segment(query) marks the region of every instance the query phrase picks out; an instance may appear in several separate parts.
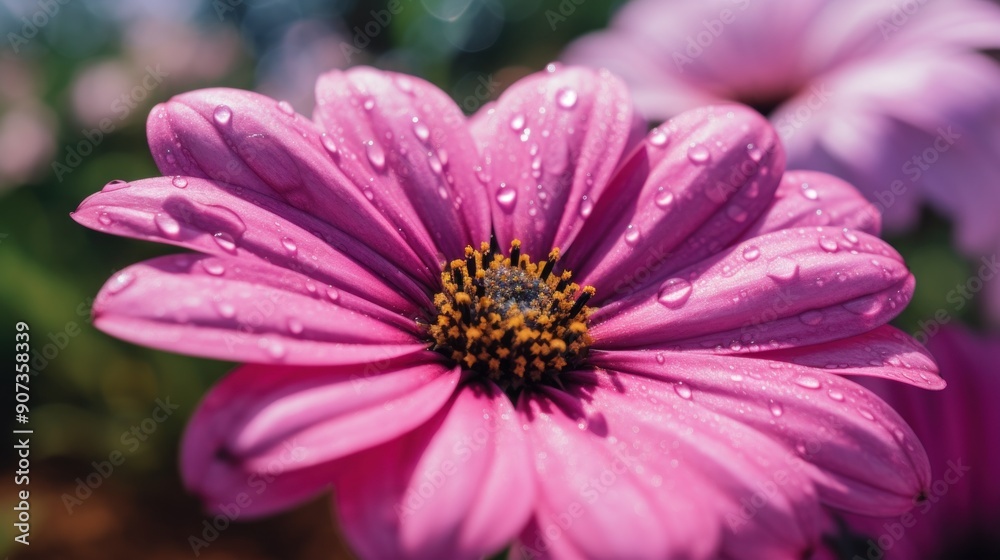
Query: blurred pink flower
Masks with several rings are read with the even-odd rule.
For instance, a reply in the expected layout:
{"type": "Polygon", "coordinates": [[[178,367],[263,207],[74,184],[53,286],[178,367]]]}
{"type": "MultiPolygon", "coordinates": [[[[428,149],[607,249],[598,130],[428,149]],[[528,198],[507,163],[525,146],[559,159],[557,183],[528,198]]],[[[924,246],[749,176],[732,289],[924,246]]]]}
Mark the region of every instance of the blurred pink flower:
{"type": "Polygon", "coordinates": [[[996,251],[1000,237],[1000,168],[996,164],[1000,149],[1000,65],[976,50],[1000,47],[1000,7],[977,0],[930,2],[923,0],[805,0],[792,3],[776,0],[634,0],[619,12],[609,28],[578,40],[564,55],[568,61],[606,67],[620,74],[634,91],[637,105],[651,117],[667,117],[696,106],[732,99],[773,111],[770,116],[788,150],[789,166],[829,172],[854,184],[885,213],[886,227],[897,232],[916,223],[920,202],[927,202],[954,221],[959,247],[978,256],[996,251]]]}
{"type": "Polygon", "coordinates": [[[825,520],[822,507],[891,516],[909,510],[931,481],[925,452],[907,425],[884,402],[842,375],[883,377],[933,389],[943,387],[932,359],[887,322],[909,302],[914,282],[898,254],[876,237],[879,222],[870,205],[845,182],[817,172],[784,172],[785,154],[772,127],[755,112],[736,105],[703,108],[683,114],[645,136],[624,84],[607,72],[552,66],[511,86],[500,99],[468,119],[445,93],[416,78],[361,67],[320,77],[314,121],[261,94],[221,88],[180,95],[154,109],[147,124],[152,153],[164,177],[109,185],[82,203],[73,219],[94,229],[196,250],[132,265],[109,280],[94,303],[95,326],[118,337],[174,352],[245,362],[214,387],[191,420],[181,451],[183,479],[214,513],[243,519],[285,509],[332,488],[342,531],[363,558],[478,558],[515,541],[516,558],[799,558],[816,546],[825,520]]]}
{"type": "Polygon", "coordinates": [[[931,462],[933,477],[927,500],[907,514],[888,519],[879,519],[849,516],[850,525],[856,537],[855,547],[847,556],[875,560],[1000,559],[1000,481],[997,477],[1000,472],[1000,374],[1000,338],[973,334],[961,327],[947,327],[931,339],[928,345],[949,384],[945,391],[932,394],[879,380],[867,380],[863,383],[885,399],[908,421],[925,445],[931,462]]]}
{"type": "Polygon", "coordinates": [[[0,114],[0,154],[4,154],[0,161],[0,191],[33,180],[39,179],[48,169],[47,165],[55,152],[56,118],[48,108],[29,102],[12,106],[9,111],[0,114]]]}

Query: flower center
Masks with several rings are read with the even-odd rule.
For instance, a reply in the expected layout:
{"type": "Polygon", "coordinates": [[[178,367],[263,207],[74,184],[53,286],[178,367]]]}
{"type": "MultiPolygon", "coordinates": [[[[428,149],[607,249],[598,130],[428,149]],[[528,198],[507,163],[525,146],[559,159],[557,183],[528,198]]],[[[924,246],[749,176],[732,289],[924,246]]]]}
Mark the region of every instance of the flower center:
{"type": "Polygon", "coordinates": [[[558,275],[552,273],[560,254],[555,248],[545,262],[533,263],[528,255],[520,255],[520,241],[513,240],[509,256],[505,256],[498,250],[494,239],[489,243],[483,243],[479,251],[467,246],[465,260],[454,260],[442,274],[442,291],[433,298],[438,314],[436,323],[427,326],[436,350],[469,370],[490,378],[510,394],[532,384],[560,385],[559,373],[579,366],[585,357],[590,343],[587,321],[591,311],[585,304],[595,292],[593,287],[582,289],[570,281],[571,273],[567,270],[558,275]]]}

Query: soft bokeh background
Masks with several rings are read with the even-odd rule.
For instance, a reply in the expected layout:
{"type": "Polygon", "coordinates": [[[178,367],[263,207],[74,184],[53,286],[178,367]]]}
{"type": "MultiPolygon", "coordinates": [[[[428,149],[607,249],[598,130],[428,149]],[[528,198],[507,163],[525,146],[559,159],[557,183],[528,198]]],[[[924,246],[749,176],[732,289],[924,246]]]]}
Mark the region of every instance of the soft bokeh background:
{"type": "MultiPolygon", "coordinates": [[[[572,39],[606,24],[619,2],[608,0],[398,0],[399,11],[384,26],[387,2],[296,0],[133,1],[85,0],[0,0],[0,241],[0,331],[7,339],[0,360],[11,365],[15,321],[30,324],[37,372],[31,382],[31,463],[32,527],[30,548],[12,543],[13,454],[5,451],[0,489],[0,555],[15,558],[186,558],[193,555],[189,536],[203,537],[205,516],[196,500],[183,493],[176,468],[178,440],[188,417],[202,395],[231,365],[167,354],[123,343],[93,329],[88,319],[91,299],[111,273],[129,264],[176,250],[101,234],[79,227],[67,217],[84,198],[112,180],[133,180],[157,174],[145,140],[144,121],[152,105],[182,91],[213,85],[253,89],[290,102],[303,114],[311,112],[313,79],[324,69],[367,63],[421,75],[448,91],[467,112],[473,112],[522,75],[541,69],[572,39]],[[92,474],[117,451],[125,460],[107,477],[92,474]],[[179,406],[162,423],[149,420],[161,401],[179,406]],[[88,477],[101,483],[89,496],[77,487],[88,477]],[[104,118],[114,128],[108,133],[94,131],[104,118]],[[81,500],[68,509],[65,494],[81,500]],[[136,425],[143,441],[127,434],[136,425]]],[[[919,279],[915,299],[895,324],[913,333],[941,310],[952,319],[983,326],[978,300],[959,309],[946,296],[979,268],[952,249],[950,225],[927,210],[917,233],[891,239],[919,279]]],[[[233,524],[198,552],[201,558],[350,558],[334,528],[325,499],[299,510],[262,521],[233,524]]]]}

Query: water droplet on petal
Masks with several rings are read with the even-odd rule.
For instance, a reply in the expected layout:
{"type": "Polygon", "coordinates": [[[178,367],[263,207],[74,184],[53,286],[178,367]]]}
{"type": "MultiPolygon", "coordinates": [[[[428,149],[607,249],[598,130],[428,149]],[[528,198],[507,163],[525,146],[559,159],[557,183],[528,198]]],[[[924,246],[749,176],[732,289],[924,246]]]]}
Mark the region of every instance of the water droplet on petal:
{"type": "Polygon", "coordinates": [[[780,403],[772,401],[769,406],[770,411],[773,416],[778,417],[782,416],[783,412],[784,412],[783,408],[780,403]]]}
{"type": "Polygon", "coordinates": [[[664,190],[658,195],[655,200],[655,204],[662,209],[670,207],[674,199],[674,193],[668,190],[664,190]]]}
{"type": "Polygon", "coordinates": [[[230,303],[225,302],[221,302],[216,304],[216,308],[218,312],[222,317],[227,318],[232,318],[236,315],[236,310],[234,306],[230,303]]]}
{"type": "Polygon", "coordinates": [[[580,216],[584,218],[588,217],[592,213],[593,207],[593,202],[585,197],[580,203],[579,210],[580,216]]]}
{"type": "Polygon", "coordinates": [[[430,136],[430,130],[425,124],[421,122],[415,121],[413,127],[414,133],[421,142],[427,142],[430,136]]]}
{"type": "Polygon", "coordinates": [[[340,297],[339,291],[331,287],[328,288],[326,293],[328,298],[331,302],[337,302],[340,297]]]}
{"type": "Polygon", "coordinates": [[[413,83],[408,77],[401,75],[397,75],[394,81],[398,89],[403,92],[408,94],[412,94],[414,90],[413,83]]]}
{"type": "Polygon", "coordinates": [[[189,185],[187,179],[181,176],[175,176],[171,182],[174,187],[181,188],[185,188],[189,185]]]}
{"type": "Polygon", "coordinates": [[[799,317],[801,322],[807,325],[814,326],[820,324],[823,320],[823,313],[819,311],[815,310],[803,312],[799,317]]]}
{"type": "Polygon", "coordinates": [[[294,318],[288,318],[288,328],[291,333],[297,335],[302,333],[304,329],[303,325],[298,319],[294,318]]]}
{"type": "Polygon", "coordinates": [[[570,109],[576,105],[578,99],[578,95],[576,91],[570,88],[561,88],[557,93],[556,97],[557,103],[561,108],[570,109]]]}
{"type": "Polygon", "coordinates": [[[788,282],[797,278],[799,273],[799,265],[794,261],[786,257],[777,257],[768,264],[767,276],[778,282],[788,282]]]}
{"type": "Polygon", "coordinates": [[[760,257],[760,249],[755,246],[748,246],[744,248],[742,255],[744,259],[748,261],[753,261],[760,257]]]}
{"type": "Polygon", "coordinates": [[[281,243],[285,250],[294,255],[297,251],[297,246],[295,242],[290,237],[284,237],[281,239],[281,243]]]}
{"type": "Polygon", "coordinates": [[[226,105],[222,104],[217,106],[216,106],[213,112],[213,118],[216,123],[223,126],[227,125],[231,122],[232,114],[232,110],[226,105]]]}
{"type": "Polygon", "coordinates": [[[324,147],[330,155],[335,157],[339,156],[339,151],[335,139],[331,136],[326,133],[321,134],[321,141],[324,147]]]}
{"type": "Polygon", "coordinates": [[[113,222],[111,218],[107,212],[102,212],[99,216],[98,221],[103,225],[108,226],[112,224],[113,222]]]}
{"type": "Polygon", "coordinates": [[[279,342],[275,341],[270,343],[267,347],[267,351],[270,356],[275,359],[282,359],[286,354],[286,350],[284,346],[279,342]]]}
{"type": "Polygon", "coordinates": [[[375,100],[370,98],[363,102],[363,108],[367,111],[371,111],[375,106],[375,100]]]}
{"type": "Polygon", "coordinates": [[[818,200],[819,196],[818,192],[814,189],[810,187],[808,183],[803,183],[801,187],[802,188],[801,193],[804,197],[810,200],[818,200]]]}
{"type": "Polygon", "coordinates": [[[225,269],[224,265],[214,260],[202,260],[202,266],[207,273],[214,276],[220,276],[225,273],[225,269]]]}
{"type": "Polygon", "coordinates": [[[669,139],[670,135],[670,129],[666,128],[655,128],[649,133],[648,140],[650,144],[657,147],[661,147],[665,145],[669,139]]]}
{"type": "Polygon", "coordinates": [[[709,150],[703,145],[697,144],[690,147],[687,154],[690,161],[697,164],[703,164],[709,161],[711,157],[709,150]]]}
{"type": "Polygon", "coordinates": [[[236,244],[233,236],[225,232],[219,232],[214,234],[213,238],[217,245],[224,250],[231,253],[236,253],[236,244]]]}
{"type": "Polygon", "coordinates": [[[739,223],[743,223],[748,218],[748,213],[742,208],[738,206],[734,205],[729,205],[726,212],[728,217],[735,222],[739,223]]]}
{"type": "Polygon", "coordinates": [[[102,192],[110,192],[122,189],[127,187],[130,185],[126,181],[118,179],[110,181],[102,188],[102,192]]]}
{"type": "Polygon", "coordinates": [[[690,399],[692,396],[692,392],[690,388],[682,382],[679,382],[674,385],[675,392],[682,398],[685,399],[690,399]]]}
{"type": "Polygon", "coordinates": [[[872,316],[877,314],[883,309],[883,302],[878,296],[872,295],[863,297],[841,304],[845,309],[852,313],[863,316],[872,316]]]}
{"type": "Polygon", "coordinates": [[[684,305],[691,295],[692,289],[690,282],[683,278],[675,277],[668,280],[662,284],[658,296],[659,302],[669,308],[673,309],[677,309],[684,305]]]}
{"type": "Polygon", "coordinates": [[[496,195],[496,199],[498,203],[505,211],[512,211],[516,203],[517,195],[516,189],[508,187],[509,188],[503,188],[497,191],[496,195]]]}
{"type": "Polygon", "coordinates": [[[130,272],[125,271],[117,274],[108,284],[106,288],[109,294],[114,294],[119,293],[132,284],[135,280],[135,275],[130,272]]]}
{"type": "Polygon", "coordinates": [[[285,114],[289,116],[294,115],[294,108],[286,101],[279,101],[277,106],[280,111],[285,114]]]}
{"type": "Polygon", "coordinates": [[[635,246],[639,242],[640,238],[640,233],[638,228],[633,225],[629,225],[624,236],[625,241],[630,245],[635,246]]]}
{"type": "Polygon", "coordinates": [[[385,153],[382,147],[378,144],[371,140],[366,142],[366,154],[370,164],[378,171],[385,169],[385,153]]]}
{"type": "Polygon", "coordinates": [[[844,396],[842,392],[832,389],[830,389],[827,394],[832,400],[840,402],[844,400],[844,396]]]}
{"type": "Polygon", "coordinates": [[[655,358],[658,364],[664,364],[665,362],[665,358],[662,352],[658,352],[655,358]]]}
{"type": "Polygon", "coordinates": [[[802,387],[810,389],[818,389],[821,385],[820,381],[812,377],[804,376],[796,379],[795,383],[802,387]]]}
{"type": "Polygon", "coordinates": [[[169,238],[175,238],[179,236],[180,230],[180,224],[173,218],[167,214],[161,213],[157,213],[154,217],[154,222],[158,230],[165,236],[169,238]]]}
{"type": "Polygon", "coordinates": [[[839,246],[836,241],[824,236],[820,238],[819,243],[820,246],[823,250],[831,253],[839,251],[839,246]]]}
{"type": "Polygon", "coordinates": [[[849,230],[845,228],[843,231],[843,236],[848,242],[852,244],[856,244],[859,242],[859,238],[854,233],[849,230]]]}
{"type": "Polygon", "coordinates": [[[875,421],[875,416],[869,411],[865,409],[858,409],[860,415],[866,419],[871,421],[875,421]]]}
{"type": "Polygon", "coordinates": [[[510,125],[511,129],[517,132],[521,131],[525,125],[525,118],[523,114],[517,114],[510,120],[510,125]]]}

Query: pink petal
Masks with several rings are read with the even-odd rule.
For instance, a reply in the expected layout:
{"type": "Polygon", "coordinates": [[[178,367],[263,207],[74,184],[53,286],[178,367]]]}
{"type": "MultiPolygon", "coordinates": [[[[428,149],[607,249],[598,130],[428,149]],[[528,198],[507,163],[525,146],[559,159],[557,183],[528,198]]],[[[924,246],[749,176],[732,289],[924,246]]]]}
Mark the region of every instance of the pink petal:
{"type": "MultiPolygon", "coordinates": [[[[395,265],[410,272],[427,285],[435,285],[439,269],[433,249],[421,244],[427,236],[406,240],[397,231],[399,225],[383,213],[377,202],[368,200],[360,188],[337,165],[337,156],[325,148],[320,129],[312,122],[271,99],[251,92],[223,89],[207,89],[183,94],[153,109],[147,123],[148,140],[156,163],[164,174],[206,178],[234,185],[279,198],[294,207],[318,217],[350,236],[363,242],[395,265]]],[[[391,217],[417,224],[417,216],[391,217]]],[[[341,160],[355,154],[347,149],[341,160]]],[[[352,116],[361,119],[360,110],[352,116]]]]}
{"type": "Polygon", "coordinates": [[[802,470],[814,480],[824,504],[837,508],[872,515],[891,515],[910,510],[918,496],[925,495],[931,479],[927,456],[913,432],[896,412],[875,395],[852,382],[822,370],[785,363],[732,356],[715,356],[684,352],[615,351],[593,353],[593,364],[683,385],[691,400],[719,414],[736,420],[782,443],[812,465],[802,470]]]}
{"type": "Polygon", "coordinates": [[[938,390],[945,388],[945,382],[938,374],[938,368],[932,356],[916,341],[901,331],[889,325],[884,325],[869,332],[856,336],[813,346],[806,346],[756,354],[758,358],[784,361],[808,367],[822,368],[837,375],[876,377],[904,383],[925,389],[938,390]]]}
{"type": "Polygon", "coordinates": [[[190,255],[175,255],[153,259],[129,267],[109,279],[93,305],[94,324],[103,331],[131,342],[180,353],[232,361],[318,365],[364,363],[410,354],[426,348],[413,321],[376,306],[364,314],[351,310],[365,303],[351,294],[319,289],[311,281],[297,273],[247,260],[190,255]]]}
{"type": "Polygon", "coordinates": [[[219,383],[199,406],[185,433],[181,456],[182,472],[187,487],[200,495],[210,509],[219,510],[218,504],[236,500],[241,492],[252,497],[252,507],[242,509],[254,516],[285,508],[324,490],[334,479],[331,461],[382,443],[413,429],[435,414],[454,392],[459,373],[432,362],[380,362],[361,366],[311,368],[275,365],[247,365],[237,368],[219,383]]]}
{"type": "Polygon", "coordinates": [[[559,404],[558,408],[536,399],[520,407],[531,422],[537,469],[543,482],[533,525],[528,527],[513,551],[529,559],[540,551],[553,558],[797,558],[817,536],[819,512],[811,482],[798,472],[800,460],[768,437],[701,408],[671,384],[610,372],[580,375],[598,384],[573,397],[554,389],[547,395],[559,404]],[[757,494],[767,486],[767,503],[742,509],[757,494]],[[781,483],[773,480],[782,467],[781,483]]]}
{"type": "Polygon", "coordinates": [[[878,236],[881,228],[881,216],[878,210],[853,186],[834,176],[812,171],[789,171],[784,174],[769,208],[748,231],[743,234],[742,239],[747,240],[763,234],[791,228],[814,226],[841,226],[878,236]]]}
{"type": "Polygon", "coordinates": [[[784,154],[774,131],[763,117],[748,108],[732,105],[705,108],[685,113],[654,130],[622,166],[594,211],[592,223],[601,225],[585,229],[567,252],[565,266],[575,272],[579,283],[593,285],[597,290],[597,301],[620,297],[713,254],[739,237],[768,206],[784,169],[784,154]]]}
{"type": "Polygon", "coordinates": [[[412,433],[358,455],[338,478],[336,496],[342,528],[356,549],[367,558],[432,559],[474,559],[495,552],[507,544],[526,523],[535,496],[535,482],[518,417],[506,396],[493,385],[486,388],[469,386],[459,391],[450,406],[412,433]]]}
{"type": "Polygon", "coordinates": [[[405,238],[416,247],[432,248],[450,258],[462,257],[465,245],[477,246],[490,237],[490,209],[474,172],[478,153],[462,112],[449,96],[433,85],[418,78],[357,66],[345,72],[333,71],[320,77],[316,87],[317,97],[316,119],[326,131],[325,142],[335,142],[342,154],[338,162],[340,168],[357,186],[371,193],[381,212],[406,234],[405,238]],[[415,224],[410,217],[419,217],[415,224]]]}
{"type": "Polygon", "coordinates": [[[315,279],[324,291],[327,285],[345,291],[408,316],[415,316],[419,309],[431,306],[425,289],[361,242],[318,219],[271,197],[250,190],[196,178],[176,177],[160,177],[137,181],[92,195],[82,203],[73,216],[78,223],[97,230],[119,235],[171,244],[222,257],[233,257],[257,263],[270,263],[315,279]]]}
{"type": "Polygon", "coordinates": [[[599,309],[593,316],[591,332],[597,348],[632,348],[653,345],[662,347],[739,352],[794,347],[835,340],[866,332],[897,316],[912,295],[913,281],[900,256],[883,241],[863,233],[837,228],[814,227],[779,231],[743,242],[702,263],[679,272],[659,285],[599,309]]]}
{"type": "Polygon", "coordinates": [[[482,151],[482,178],[492,206],[494,226],[500,245],[505,249],[515,237],[522,242],[522,253],[543,260],[552,247],[566,248],[579,231],[595,200],[599,198],[621,157],[632,144],[638,131],[628,93],[622,82],[607,72],[573,67],[552,67],[551,71],[535,74],[520,80],[503,93],[498,102],[472,119],[473,131],[482,151]]]}

